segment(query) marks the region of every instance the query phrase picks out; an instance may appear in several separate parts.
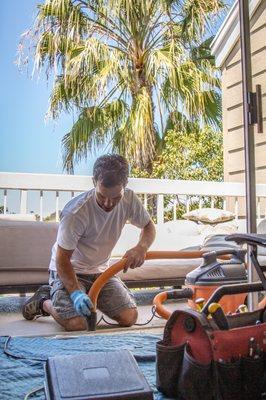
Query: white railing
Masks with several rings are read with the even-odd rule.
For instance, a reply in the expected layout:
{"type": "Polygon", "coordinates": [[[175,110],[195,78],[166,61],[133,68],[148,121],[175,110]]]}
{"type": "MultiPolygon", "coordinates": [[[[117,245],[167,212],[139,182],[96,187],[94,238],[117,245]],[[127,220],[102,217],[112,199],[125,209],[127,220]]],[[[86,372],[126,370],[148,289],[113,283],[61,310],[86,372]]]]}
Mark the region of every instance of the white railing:
{"type": "MultiPolygon", "coordinates": [[[[165,211],[164,202],[164,196],[172,196],[173,200],[172,205],[173,219],[176,219],[177,202],[177,198],[181,199],[187,211],[190,209],[192,201],[197,201],[199,207],[202,207],[203,202],[208,196],[211,207],[218,197],[223,200],[223,208],[227,210],[227,201],[231,199],[236,216],[238,216],[239,200],[245,197],[245,185],[241,183],[218,182],[204,181],[191,181],[156,179],[130,178],[128,187],[132,189],[138,194],[140,194],[145,207],[148,205],[148,196],[152,195],[156,196],[157,216],[157,223],[163,223],[165,211]]],[[[70,198],[79,193],[93,188],[92,176],[86,176],[18,173],[10,173],[0,172],[0,188],[3,200],[0,200],[0,205],[4,214],[8,213],[10,192],[20,191],[19,206],[19,212],[25,215],[30,207],[28,194],[32,191],[38,191],[38,212],[41,222],[44,218],[44,192],[54,192],[55,196],[55,217],[58,222],[59,216],[59,200],[63,193],[69,193],[70,198]]],[[[256,186],[257,194],[257,214],[258,218],[265,216],[265,210],[262,210],[261,201],[264,198],[263,204],[266,198],[266,184],[259,184],[256,186]]]]}

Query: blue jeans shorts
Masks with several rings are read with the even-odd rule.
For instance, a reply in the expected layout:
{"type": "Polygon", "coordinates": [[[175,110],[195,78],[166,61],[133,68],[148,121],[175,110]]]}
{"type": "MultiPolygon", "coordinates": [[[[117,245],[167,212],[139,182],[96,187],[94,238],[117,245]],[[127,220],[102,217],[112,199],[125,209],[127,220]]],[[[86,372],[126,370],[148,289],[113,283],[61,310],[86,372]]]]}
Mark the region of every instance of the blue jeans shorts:
{"type": "MultiPolygon", "coordinates": [[[[109,280],[101,290],[98,297],[97,308],[108,317],[113,318],[119,315],[123,311],[127,309],[136,308],[136,303],[133,295],[119,277],[115,276],[109,280]]],[[[51,299],[53,306],[58,314],[63,319],[68,319],[80,316],[75,310],[69,294],[55,271],[50,271],[50,276],[49,283],[52,287],[51,292],[51,299]]],[[[93,282],[97,279],[100,274],[86,275],[82,275],[76,274],[80,285],[80,289],[87,293],[89,290],[93,282]]]]}

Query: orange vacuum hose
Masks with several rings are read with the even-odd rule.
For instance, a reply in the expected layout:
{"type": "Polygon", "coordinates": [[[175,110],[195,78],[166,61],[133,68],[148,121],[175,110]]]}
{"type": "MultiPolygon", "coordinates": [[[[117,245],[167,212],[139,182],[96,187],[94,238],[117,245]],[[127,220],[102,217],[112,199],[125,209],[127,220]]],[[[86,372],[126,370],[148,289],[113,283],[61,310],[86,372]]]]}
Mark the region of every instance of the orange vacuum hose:
{"type": "Polygon", "coordinates": [[[154,304],[156,308],[156,312],[163,318],[167,320],[169,319],[172,313],[171,311],[167,310],[168,309],[161,304],[167,300],[167,292],[161,292],[154,297],[153,302],[153,306],[154,304]]]}
{"type": "MultiPolygon", "coordinates": [[[[88,295],[92,301],[94,307],[93,311],[96,311],[97,305],[97,301],[99,293],[102,288],[110,278],[116,274],[124,269],[126,263],[126,259],[122,259],[114,264],[105,271],[98,277],[89,290],[88,295]]],[[[155,259],[190,259],[201,258],[206,251],[151,251],[147,253],[145,258],[146,260],[155,259]]]]}

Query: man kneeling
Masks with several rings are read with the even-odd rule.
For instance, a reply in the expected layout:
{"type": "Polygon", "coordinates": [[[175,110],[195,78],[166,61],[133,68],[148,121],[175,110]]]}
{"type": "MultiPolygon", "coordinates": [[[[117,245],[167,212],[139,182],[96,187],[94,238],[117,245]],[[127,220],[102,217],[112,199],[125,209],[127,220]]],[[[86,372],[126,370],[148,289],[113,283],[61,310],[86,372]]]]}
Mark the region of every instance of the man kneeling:
{"type": "MultiPolygon", "coordinates": [[[[107,267],[111,253],[119,238],[126,221],[142,229],[139,241],[136,246],[127,251],[124,256],[127,259],[125,269],[139,267],[143,264],[146,253],[155,238],[155,227],[148,214],[133,191],[125,187],[128,181],[129,167],[127,161],[120,155],[104,155],[96,160],[93,170],[93,176],[94,188],[74,198],[66,205],[61,213],[57,239],[52,251],[52,255],[49,268],[50,274],[49,285],[42,286],[37,291],[25,304],[23,308],[23,315],[25,319],[31,320],[38,316],[52,315],[55,320],[68,331],[81,330],[87,329],[86,317],[90,315],[93,303],[87,294],[92,284],[107,267]]],[[[136,304],[132,295],[126,286],[119,277],[115,276],[108,281],[99,294],[97,305],[100,311],[116,321],[122,326],[131,326],[136,322],[138,314],[136,304]]]]}

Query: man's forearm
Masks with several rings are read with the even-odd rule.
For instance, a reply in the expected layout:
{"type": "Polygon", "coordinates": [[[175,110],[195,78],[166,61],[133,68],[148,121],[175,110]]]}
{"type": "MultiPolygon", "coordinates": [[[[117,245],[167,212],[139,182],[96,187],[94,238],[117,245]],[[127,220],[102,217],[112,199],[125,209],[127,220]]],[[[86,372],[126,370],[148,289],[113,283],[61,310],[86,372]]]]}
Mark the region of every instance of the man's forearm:
{"type": "Polygon", "coordinates": [[[150,221],[142,230],[141,232],[140,239],[138,243],[138,245],[139,245],[146,249],[146,251],[147,251],[155,239],[156,233],[155,227],[152,221],[150,221]]]}

